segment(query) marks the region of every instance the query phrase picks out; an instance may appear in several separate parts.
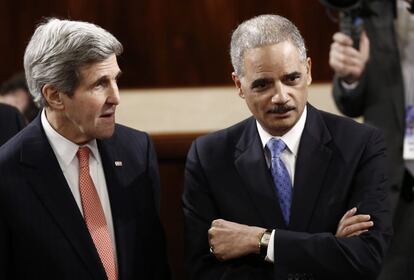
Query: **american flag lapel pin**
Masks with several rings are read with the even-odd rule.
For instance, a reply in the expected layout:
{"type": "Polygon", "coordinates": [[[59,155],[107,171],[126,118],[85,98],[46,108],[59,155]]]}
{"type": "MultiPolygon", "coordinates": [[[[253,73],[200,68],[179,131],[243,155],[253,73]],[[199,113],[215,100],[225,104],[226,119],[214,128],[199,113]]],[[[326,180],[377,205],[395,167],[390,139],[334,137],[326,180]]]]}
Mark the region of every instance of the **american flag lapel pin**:
{"type": "Polygon", "coordinates": [[[116,167],[120,167],[123,166],[123,162],[121,161],[116,161],[114,162],[116,167]]]}

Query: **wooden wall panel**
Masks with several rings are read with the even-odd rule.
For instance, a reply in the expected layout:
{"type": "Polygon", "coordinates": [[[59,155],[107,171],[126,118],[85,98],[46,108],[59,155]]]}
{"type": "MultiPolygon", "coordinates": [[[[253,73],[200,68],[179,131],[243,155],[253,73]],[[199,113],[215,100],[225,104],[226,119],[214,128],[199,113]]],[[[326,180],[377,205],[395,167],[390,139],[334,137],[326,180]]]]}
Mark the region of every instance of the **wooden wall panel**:
{"type": "Polygon", "coordinates": [[[184,271],[184,223],[181,200],[183,188],[184,172],[185,162],[187,153],[193,140],[202,134],[170,134],[162,135],[151,135],[154,142],[155,148],[157,152],[159,165],[161,185],[161,219],[166,233],[167,241],[167,246],[169,261],[173,277],[173,279],[182,280],[186,279],[184,271]]]}
{"type": "Polygon", "coordinates": [[[43,0],[39,1],[25,0],[0,0],[0,24],[2,64],[0,71],[0,82],[22,69],[22,59],[25,47],[38,22],[44,17],[54,16],[94,22],[113,33],[125,45],[125,52],[119,61],[124,74],[120,82],[120,87],[174,87],[223,85],[232,83],[230,75],[232,70],[228,53],[231,32],[240,22],[253,16],[265,13],[279,13],[295,22],[303,34],[308,45],[309,53],[313,60],[313,75],[315,81],[330,81],[332,74],[328,65],[328,52],[332,34],[338,27],[327,18],[324,9],[318,1],[294,0],[286,1],[264,0],[147,0],[143,1],[127,0],[43,0]]]}

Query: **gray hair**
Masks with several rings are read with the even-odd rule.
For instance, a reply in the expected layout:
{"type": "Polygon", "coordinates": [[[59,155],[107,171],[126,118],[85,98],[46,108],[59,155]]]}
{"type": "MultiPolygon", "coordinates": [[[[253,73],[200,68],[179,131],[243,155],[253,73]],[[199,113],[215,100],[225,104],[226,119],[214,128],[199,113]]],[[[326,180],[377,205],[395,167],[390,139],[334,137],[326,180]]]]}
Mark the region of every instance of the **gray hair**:
{"type": "Polygon", "coordinates": [[[53,86],[58,90],[70,96],[73,94],[81,79],[80,72],[80,67],[105,60],[114,54],[118,56],[122,53],[123,49],[122,44],[111,34],[99,26],[86,22],[66,20],[60,20],[56,18],[50,18],[38,26],[33,35],[26,49],[24,57],[24,65],[26,77],[29,89],[36,103],[41,106],[47,105],[42,93],[42,89],[44,85],[49,84],[53,86]]]}
{"type": "Polygon", "coordinates": [[[232,35],[230,49],[230,54],[233,67],[236,74],[241,77],[244,75],[244,54],[246,50],[268,45],[277,44],[289,40],[299,51],[300,60],[304,62],[307,57],[305,44],[304,40],[296,26],[290,20],[278,15],[261,15],[245,21],[239,25],[232,35]]]}

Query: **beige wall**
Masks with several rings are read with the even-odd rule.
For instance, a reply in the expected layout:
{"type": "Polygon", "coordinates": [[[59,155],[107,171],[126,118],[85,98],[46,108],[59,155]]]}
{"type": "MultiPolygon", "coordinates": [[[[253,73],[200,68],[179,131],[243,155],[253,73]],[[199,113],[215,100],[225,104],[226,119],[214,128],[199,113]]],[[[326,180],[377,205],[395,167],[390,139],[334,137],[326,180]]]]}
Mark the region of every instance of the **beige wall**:
{"type": "MultiPolygon", "coordinates": [[[[208,87],[206,88],[153,89],[125,90],[121,90],[121,102],[117,112],[117,122],[138,129],[153,133],[207,132],[216,130],[227,127],[251,115],[244,101],[239,97],[234,87],[208,87]]],[[[331,95],[331,84],[315,84],[310,87],[309,94],[309,102],[317,108],[337,114],[339,114],[331,95]]]]}

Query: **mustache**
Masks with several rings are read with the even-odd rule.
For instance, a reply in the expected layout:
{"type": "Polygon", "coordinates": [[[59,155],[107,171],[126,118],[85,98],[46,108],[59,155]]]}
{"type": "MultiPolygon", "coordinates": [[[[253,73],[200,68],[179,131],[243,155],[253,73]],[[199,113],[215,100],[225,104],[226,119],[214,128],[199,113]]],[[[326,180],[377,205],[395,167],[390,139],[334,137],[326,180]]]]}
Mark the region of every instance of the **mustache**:
{"type": "Polygon", "coordinates": [[[295,109],[295,107],[294,106],[284,105],[275,105],[272,109],[268,110],[268,113],[273,113],[282,114],[295,109]]]}

